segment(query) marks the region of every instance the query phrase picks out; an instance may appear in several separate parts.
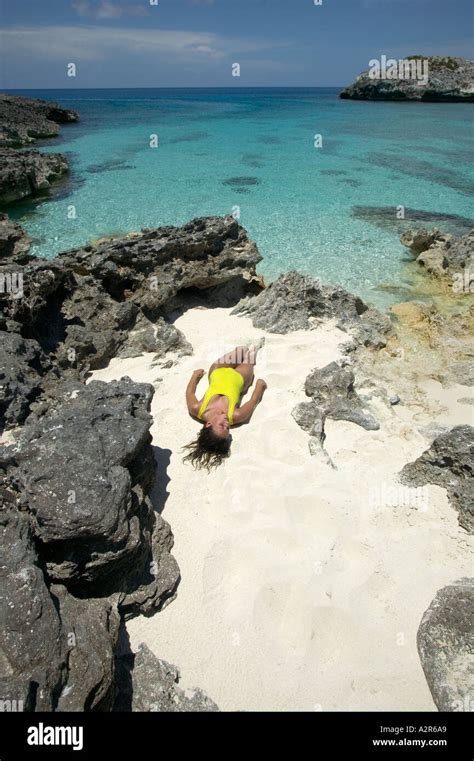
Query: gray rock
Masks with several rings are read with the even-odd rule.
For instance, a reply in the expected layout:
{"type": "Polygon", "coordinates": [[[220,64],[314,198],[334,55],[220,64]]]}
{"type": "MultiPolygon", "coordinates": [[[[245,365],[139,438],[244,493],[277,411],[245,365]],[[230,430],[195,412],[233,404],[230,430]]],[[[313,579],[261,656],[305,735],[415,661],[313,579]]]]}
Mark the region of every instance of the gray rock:
{"type": "Polygon", "coordinates": [[[79,599],[69,594],[64,586],[52,584],[50,592],[58,601],[67,652],[67,675],[56,706],[56,711],[70,711],[111,710],[115,697],[115,671],[114,652],[118,642],[120,619],[116,603],[106,598],[79,599]]]}
{"type": "Polygon", "coordinates": [[[63,302],[54,318],[59,322],[66,316],[63,329],[63,339],[56,351],[58,363],[63,368],[72,368],[92,370],[106,366],[111,359],[118,354],[119,349],[128,339],[139,311],[139,306],[129,301],[118,301],[110,296],[103,288],[89,277],[75,279],[78,286],[63,302]]]}
{"type": "Polygon", "coordinates": [[[19,224],[9,219],[7,214],[0,213],[0,262],[3,257],[7,258],[12,262],[23,264],[27,263],[31,258],[29,253],[30,243],[30,238],[23,230],[19,224]]]}
{"type": "Polygon", "coordinates": [[[42,377],[51,369],[51,363],[35,340],[22,338],[19,334],[2,332],[0,347],[0,430],[20,424],[25,420],[29,413],[31,405],[39,395],[42,377]]]}
{"type": "Polygon", "coordinates": [[[0,712],[30,712],[34,710],[37,690],[37,684],[29,679],[18,679],[13,676],[7,677],[0,676],[0,712]]]}
{"type": "Polygon", "coordinates": [[[427,272],[435,277],[449,279],[455,293],[474,293],[474,230],[462,236],[446,235],[441,233],[436,227],[431,230],[409,230],[401,236],[400,241],[405,246],[416,256],[416,260],[419,265],[425,268],[427,272]]]}
{"type": "Polygon", "coordinates": [[[316,409],[322,411],[325,417],[329,417],[336,420],[345,420],[356,423],[367,430],[378,430],[380,426],[376,419],[366,410],[362,401],[354,389],[354,383],[355,379],[353,371],[348,367],[341,367],[337,362],[332,362],[324,367],[315,369],[306,377],[305,388],[306,395],[311,397],[316,409]]]}
{"type": "Polygon", "coordinates": [[[256,296],[250,296],[240,302],[231,313],[250,317],[254,326],[275,333],[287,333],[295,330],[312,328],[318,320],[325,318],[334,318],[341,329],[351,334],[357,343],[376,348],[384,347],[392,330],[390,319],[373,309],[369,309],[360,298],[349,293],[340,287],[322,286],[319,280],[293,271],[282,275],[256,296]]]}
{"type": "Polygon", "coordinates": [[[428,65],[428,73],[427,82],[414,78],[402,78],[392,79],[386,78],[374,79],[369,76],[369,71],[362,72],[357,78],[354,83],[341,91],[339,97],[345,99],[368,100],[402,100],[470,102],[474,101],[474,62],[459,57],[427,56],[406,56],[405,60],[423,59],[428,65]]]}
{"type": "Polygon", "coordinates": [[[0,562],[0,619],[2,623],[0,630],[0,678],[8,681],[8,698],[16,700],[24,700],[30,707],[34,705],[36,710],[51,711],[54,707],[54,696],[63,685],[64,646],[59,615],[47,588],[34,546],[33,536],[27,516],[4,504],[0,512],[1,557],[0,562]]]}
{"type": "Polygon", "coordinates": [[[292,415],[298,425],[310,435],[309,448],[311,455],[316,455],[332,468],[336,467],[325,448],[324,443],[326,437],[325,430],[325,422],[327,418],[352,422],[368,430],[379,430],[379,422],[366,410],[362,401],[354,389],[354,372],[350,369],[333,362],[322,368],[316,368],[307,376],[305,384],[305,391],[307,396],[311,397],[311,401],[298,404],[292,411],[292,415]]]}
{"type": "Polygon", "coordinates": [[[192,346],[186,339],[183,333],[162,318],[158,318],[155,323],[147,319],[144,315],[140,315],[133,329],[128,334],[125,342],[118,352],[118,356],[122,358],[141,356],[145,352],[155,352],[155,361],[163,357],[169,352],[173,352],[179,357],[193,353],[192,346]]]}
{"type": "Polygon", "coordinates": [[[128,659],[129,663],[128,668],[131,678],[131,683],[129,689],[131,693],[131,710],[142,712],[218,712],[219,708],[203,691],[197,688],[185,691],[178,686],[179,678],[179,672],[177,668],[163,660],[157,658],[146,645],[141,644],[136,654],[128,659]]]}
{"type": "Polygon", "coordinates": [[[11,471],[23,508],[28,510],[36,537],[40,540],[49,577],[52,581],[63,584],[76,596],[103,596],[120,592],[119,608],[139,612],[142,603],[146,612],[158,607],[175,592],[179,574],[175,561],[168,556],[172,542],[167,524],[159,520],[161,542],[155,537],[155,549],[151,543],[157,519],[148,496],[154,481],[155,462],[151,445],[149,409],[153,392],[153,386],[136,384],[126,378],[107,384],[95,380],[86,386],[79,384],[71,385],[70,397],[57,410],[51,409],[38,421],[29,419],[14,447],[10,447],[15,464],[11,471]],[[150,570],[154,561],[153,552],[158,555],[155,572],[150,570]]]}
{"type": "Polygon", "coordinates": [[[435,241],[439,232],[438,228],[434,228],[430,231],[424,228],[416,229],[412,229],[410,228],[400,236],[400,242],[412,252],[413,254],[418,255],[429,248],[435,241]]]}
{"type": "Polygon", "coordinates": [[[453,362],[450,369],[451,371],[451,377],[453,381],[461,385],[474,386],[474,363],[472,359],[465,361],[457,361],[453,362]]]}
{"type": "Polygon", "coordinates": [[[20,151],[9,148],[0,148],[0,203],[5,205],[28,197],[37,195],[39,192],[49,190],[54,182],[70,170],[66,157],[61,154],[43,154],[36,150],[20,151]]]}
{"type": "MultiPolygon", "coordinates": [[[[11,447],[0,447],[0,475],[2,479],[0,521],[2,555],[0,561],[0,687],[7,710],[59,711],[112,710],[116,692],[115,653],[118,645],[120,620],[142,613],[149,615],[166,606],[175,596],[180,572],[171,552],[173,538],[169,527],[147,497],[154,483],[155,465],[149,431],[152,387],[123,380],[108,384],[93,380],[87,387],[76,381],[63,384],[58,409],[48,408],[39,420],[32,414],[11,447]]],[[[208,710],[197,692],[193,699],[178,690],[172,694],[176,710],[208,710]]]]}
{"type": "Polygon", "coordinates": [[[417,487],[430,483],[446,488],[450,502],[458,512],[459,525],[470,534],[474,533],[474,482],[473,478],[474,464],[474,427],[467,425],[455,426],[449,432],[440,434],[433,442],[430,448],[425,451],[417,460],[404,466],[400,474],[401,482],[417,487]]]}
{"type": "Polygon", "coordinates": [[[61,124],[79,121],[79,115],[75,111],[60,107],[57,103],[14,95],[0,94],[0,147],[19,147],[32,143],[37,139],[51,138],[58,135],[61,124]]]}
{"type": "Polygon", "coordinates": [[[471,711],[474,699],[474,639],[472,631],[472,622],[474,618],[474,579],[464,578],[438,591],[434,599],[424,614],[417,633],[417,645],[422,666],[434,701],[439,711],[446,712],[458,712],[471,711]]]}

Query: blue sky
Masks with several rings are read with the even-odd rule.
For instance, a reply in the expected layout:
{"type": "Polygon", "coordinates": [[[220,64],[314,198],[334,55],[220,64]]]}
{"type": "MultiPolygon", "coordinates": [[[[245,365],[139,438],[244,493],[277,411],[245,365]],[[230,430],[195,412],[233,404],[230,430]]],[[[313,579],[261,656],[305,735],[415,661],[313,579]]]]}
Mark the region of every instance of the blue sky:
{"type": "Polygon", "coordinates": [[[111,0],[0,0],[1,39],[0,88],[231,86],[335,86],[347,84],[368,65],[368,61],[383,54],[396,58],[418,53],[472,57],[473,41],[472,0],[322,0],[322,5],[315,5],[313,0],[157,0],[111,0]],[[231,65],[236,62],[241,65],[241,77],[231,77],[231,65]],[[67,63],[76,63],[77,77],[67,77],[67,63]]]}

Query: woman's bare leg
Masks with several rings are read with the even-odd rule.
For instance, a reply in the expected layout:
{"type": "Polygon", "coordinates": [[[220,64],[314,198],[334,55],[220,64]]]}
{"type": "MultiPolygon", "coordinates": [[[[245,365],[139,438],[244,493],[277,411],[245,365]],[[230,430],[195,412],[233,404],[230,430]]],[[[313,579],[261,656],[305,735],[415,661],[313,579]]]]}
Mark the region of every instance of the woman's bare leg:
{"type": "Polygon", "coordinates": [[[208,374],[209,378],[213,370],[219,367],[231,367],[240,373],[244,378],[245,383],[242,395],[245,394],[248,389],[252,384],[254,377],[254,365],[255,367],[258,351],[263,347],[264,339],[260,339],[260,343],[249,346],[237,346],[232,351],[227,353],[213,363],[210,368],[208,374]]]}
{"type": "Polygon", "coordinates": [[[236,369],[238,365],[244,363],[245,356],[248,351],[248,346],[238,346],[212,363],[209,369],[208,376],[209,377],[213,370],[219,367],[229,367],[236,369]]]}
{"type": "Polygon", "coordinates": [[[254,378],[254,369],[256,362],[258,352],[262,346],[253,345],[248,347],[243,358],[243,362],[235,367],[235,370],[243,376],[244,380],[244,386],[242,392],[242,397],[246,393],[253,382],[254,378]]]}

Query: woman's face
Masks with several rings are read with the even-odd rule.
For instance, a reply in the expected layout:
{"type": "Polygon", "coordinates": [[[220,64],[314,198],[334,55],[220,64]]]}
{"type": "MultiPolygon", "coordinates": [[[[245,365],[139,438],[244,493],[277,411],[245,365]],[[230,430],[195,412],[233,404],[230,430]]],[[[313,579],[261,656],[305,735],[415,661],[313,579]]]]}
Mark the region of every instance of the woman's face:
{"type": "Polygon", "coordinates": [[[215,435],[225,439],[229,434],[229,423],[228,418],[226,412],[221,411],[215,413],[211,420],[206,423],[206,427],[211,427],[215,435]]]}

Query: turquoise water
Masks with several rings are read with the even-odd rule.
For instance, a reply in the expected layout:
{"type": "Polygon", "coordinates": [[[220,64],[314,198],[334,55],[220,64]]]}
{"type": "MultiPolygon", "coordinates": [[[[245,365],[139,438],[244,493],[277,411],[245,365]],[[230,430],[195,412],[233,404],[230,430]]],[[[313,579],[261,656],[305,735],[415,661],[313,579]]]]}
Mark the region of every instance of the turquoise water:
{"type": "Polygon", "coordinates": [[[33,251],[46,258],[104,235],[169,224],[181,224],[196,216],[240,213],[240,220],[265,256],[258,270],[270,279],[291,268],[340,284],[380,307],[395,298],[381,286],[399,283],[406,256],[398,238],[404,227],[396,220],[396,207],[403,204],[421,224],[459,233],[471,227],[473,183],[472,108],[467,104],[432,104],[353,102],[337,99],[337,89],[275,89],[77,90],[17,92],[53,100],[80,111],[81,123],[63,126],[60,138],[42,143],[41,150],[68,153],[73,174],[48,201],[18,204],[10,210],[34,239],[33,251]],[[314,134],[322,134],[322,148],[314,148],[314,134]],[[149,147],[151,134],[158,134],[158,148],[149,147]],[[75,206],[76,219],[68,218],[69,206],[75,206]]]}

